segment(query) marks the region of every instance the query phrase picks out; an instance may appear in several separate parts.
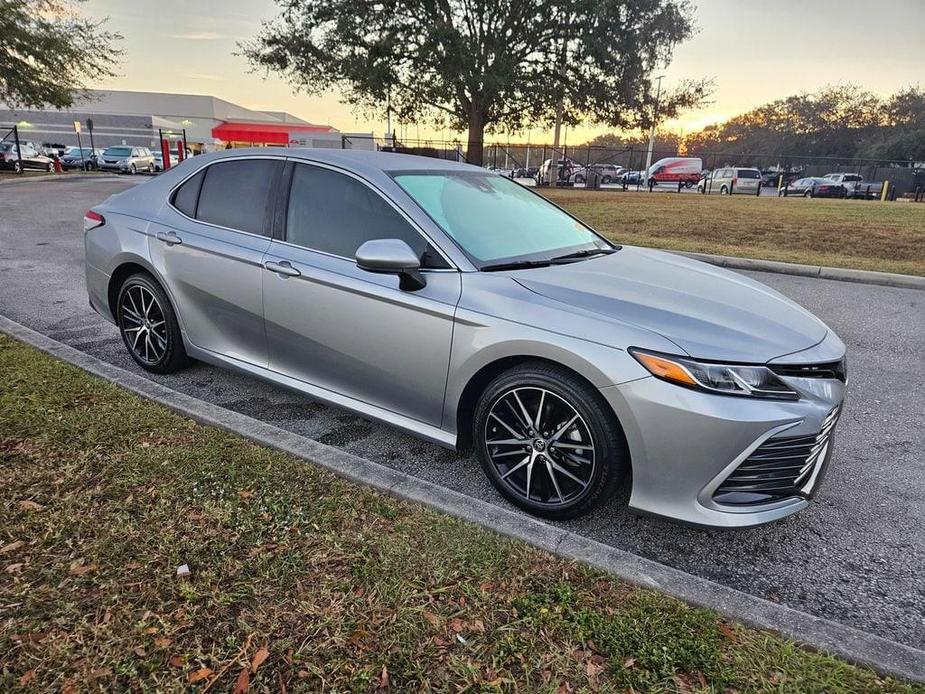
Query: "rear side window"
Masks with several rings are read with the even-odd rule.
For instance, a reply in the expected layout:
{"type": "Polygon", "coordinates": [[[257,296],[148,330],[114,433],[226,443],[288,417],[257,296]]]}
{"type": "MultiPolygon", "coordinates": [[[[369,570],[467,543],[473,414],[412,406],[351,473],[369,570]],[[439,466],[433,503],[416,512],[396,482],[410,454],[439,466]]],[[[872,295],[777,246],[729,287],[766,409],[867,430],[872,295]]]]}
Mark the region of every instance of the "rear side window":
{"type": "Polygon", "coordinates": [[[254,234],[269,236],[271,232],[268,213],[275,176],[283,162],[265,159],[244,159],[213,164],[206,169],[199,196],[196,218],[201,221],[254,234]]]}
{"type": "Polygon", "coordinates": [[[173,196],[172,201],[173,206],[181,212],[189,217],[195,218],[196,214],[196,209],[200,191],[205,172],[201,171],[187,180],[177,189],[173,196]]]}
{"type": "Polygon", "coordinates": [[[738,171],[738,178],[749,179],[758,179],[761,177],[759,172],[756,170],[743,169],[738,171]]]}

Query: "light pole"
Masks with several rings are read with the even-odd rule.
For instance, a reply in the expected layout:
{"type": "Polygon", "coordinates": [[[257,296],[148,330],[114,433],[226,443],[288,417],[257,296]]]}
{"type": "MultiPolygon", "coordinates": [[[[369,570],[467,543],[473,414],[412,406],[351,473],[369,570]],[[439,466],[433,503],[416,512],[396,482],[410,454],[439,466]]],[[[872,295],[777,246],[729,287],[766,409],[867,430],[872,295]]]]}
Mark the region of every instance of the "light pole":
{"type": "Polygon", "coordinates": [[[658,111],[661,87],[663,76],[659,76],[657,79],[658,84],[654,109],[653,121],[651,126],[648,146],[646,163],[644,175],[644,182],[648,185],[649,174],[649,170],[652,164],[652,159],[657,121],[658,117],[658,111]]]}

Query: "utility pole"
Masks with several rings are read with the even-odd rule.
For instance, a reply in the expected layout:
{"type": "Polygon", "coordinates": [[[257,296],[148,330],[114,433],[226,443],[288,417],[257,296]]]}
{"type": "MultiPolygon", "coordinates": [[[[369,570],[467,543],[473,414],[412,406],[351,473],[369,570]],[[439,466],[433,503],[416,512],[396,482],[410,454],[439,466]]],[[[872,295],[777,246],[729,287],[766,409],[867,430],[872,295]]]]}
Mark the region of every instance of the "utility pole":
{"type": "Polygon", "coordinates": [[[394,138],[392,134],[391,115],[391,110],[390,89],[387,93],[387,122],[386,135],[387,145],[394,148],[394,138]]]}
{"type": "Polygon", "coordinates": [[[646,163],[644,174],[644,181],[647,185],[649,177],[649,170],[652,164],[652,160],[658,114],[659,103],[661,87],[663,76],[657,78],[658,83],[654,111],[653,120],[650,131],[646,163]]]}

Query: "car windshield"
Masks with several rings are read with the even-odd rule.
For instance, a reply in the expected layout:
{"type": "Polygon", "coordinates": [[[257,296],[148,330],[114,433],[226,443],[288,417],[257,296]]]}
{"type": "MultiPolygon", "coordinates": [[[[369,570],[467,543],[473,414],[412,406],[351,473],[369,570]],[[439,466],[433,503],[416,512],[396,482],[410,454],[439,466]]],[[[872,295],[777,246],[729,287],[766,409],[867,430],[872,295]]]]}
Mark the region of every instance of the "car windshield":
{"type": "Polygon", "coordinates": [[[131,155],[132,151],[131,147],[110,147],[105,150],[104,155],[107,156],[119,156],[126,157],[131,155]]]}
{"type": "Polygon", "coordinates": [[[540,196],[501,176],[478,172],[454,172],[414,172],[394,174],[395,180],[415,201],[477,264],[495,264],[499,261],[542,260],[581,250],[608,249],[613,248],[594,232],[540,196]]]}

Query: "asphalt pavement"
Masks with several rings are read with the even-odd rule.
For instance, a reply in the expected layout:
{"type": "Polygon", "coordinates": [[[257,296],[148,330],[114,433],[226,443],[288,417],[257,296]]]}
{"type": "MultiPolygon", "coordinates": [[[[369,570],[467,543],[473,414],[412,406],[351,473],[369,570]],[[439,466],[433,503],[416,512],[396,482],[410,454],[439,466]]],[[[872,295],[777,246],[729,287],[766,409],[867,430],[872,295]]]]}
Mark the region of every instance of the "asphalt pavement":
{"type": "MultiPolygon", "coordinates": [[[[737,589],[918,648],[925,648],[925,372],[925,295],[923,291],[764,273],[745,273],[781,291],[825,320],[848,345],[849,381],[847,404],[837,431],[835,456],[819,495],[806,511],[771,525],[732,531],[694,529],[656,518],[635,516],[625,508],[625,492],[589,517],[561,525],[602,542],[737,589]]],[[[121,181],[75,180],[0,186],[0,314],[80,350],[175,389],[472,496],[505,505],[484,478],[476,462],[386,427],[269,385],[202,364],[170,376],[154,376],[139,369],[124,350],[115,327],[101,319],[88,305],[83,278],[82,214],[95,203],[137,181],[121,181]]]]}

